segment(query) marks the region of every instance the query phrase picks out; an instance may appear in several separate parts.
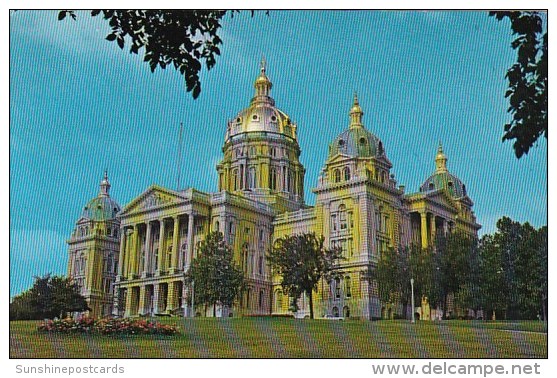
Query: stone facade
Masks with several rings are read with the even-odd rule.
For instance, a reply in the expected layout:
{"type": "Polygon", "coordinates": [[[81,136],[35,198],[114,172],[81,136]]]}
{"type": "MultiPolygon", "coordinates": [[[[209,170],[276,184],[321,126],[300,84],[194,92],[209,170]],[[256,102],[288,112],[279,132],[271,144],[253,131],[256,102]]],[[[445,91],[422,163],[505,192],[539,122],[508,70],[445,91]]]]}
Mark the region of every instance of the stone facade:
{"type": "MultiPolygon", "coordinates": [[[[388,248],[416,244],[425,248],[432,245],[436,235],[458,229],[476,237],[479,228],[472,210],[473,203],[467,194],[465,185],[447,170],[447,159],[440,144],[435,159],[435,170],[415,194],[406,194],[390,171],[392,167],[381,140],[363,126],[363,112],[355,94],[348,127],[329,146],[329,153],[313,192],[316,196],[315,206],[306,206],[304,196],[305,169],[300,161],[301,152],[297,137],[297,126],[286,113],[276,107],[270,92],[272,85],[263,62],[255,84],[255,95],[248,106],[229,121],[226,130],[222,161],[217,166],[218,192],[205,193],[192,189],[177,191],[153,185],[123,208],[111,202],[112,213],[96,218],[84,210],[70,241],[70,260],[68,272],[83,288],[95,316],[109,315],[132,316],[163,314],[186,316],[212,316],[212,312],[186,301],[193,296],[184,282],[184,275],[197,253],[195,246],[210,231],[220,231],[233,250],[235,260],[242,268],[247,279],[247,288],[235,307],[218,309],[217,316],[288,314],[290,300],[282,293],[279,277],[273,277],[265,257],[274,239],[298,233],[311,232],[324,236],[326,246],[341,246],[345,258],[339,267],[339,274],[329,282],[321,282],[314,296],[315,316],[340,316],[370,319],[389,316],[392,306],[381,304],[377,297],[377,288],[364,279],[366,271],[374,268],[381,253],[388,248]],[[103,231],[82,235],[84,227],[111,231],[103,231]],[[110,269],[101,268],[105,264],[112,264],[110,269]],[[108,290],[105,281],[110,282],[108,290]]],[[[309,314],[308,301],[303,296],[299,302],[300,309],[296,315],[302,317],[309,314]]],[[[108,198],[108,179],[105,175],[98,198],[108,198]]]]}

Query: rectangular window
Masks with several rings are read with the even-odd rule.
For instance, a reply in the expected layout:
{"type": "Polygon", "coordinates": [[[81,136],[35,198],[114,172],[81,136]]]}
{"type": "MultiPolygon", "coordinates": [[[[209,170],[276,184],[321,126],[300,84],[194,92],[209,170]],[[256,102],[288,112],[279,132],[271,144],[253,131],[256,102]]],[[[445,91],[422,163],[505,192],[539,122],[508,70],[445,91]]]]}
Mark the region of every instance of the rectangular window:
{"type": "Polygon", "coordinates": [[[332,227],[333,231],[337,231],[337,219],[336,215],[332,215],[332,216],[331,219],[332,217],[331,223],[332,221],[332,227]]]}

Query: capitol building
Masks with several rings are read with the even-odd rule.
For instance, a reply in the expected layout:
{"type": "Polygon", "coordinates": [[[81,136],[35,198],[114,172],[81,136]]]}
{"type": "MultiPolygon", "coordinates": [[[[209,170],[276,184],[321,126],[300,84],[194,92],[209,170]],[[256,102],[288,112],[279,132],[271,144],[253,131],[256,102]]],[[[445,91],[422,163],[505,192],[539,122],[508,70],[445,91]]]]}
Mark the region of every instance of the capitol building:
{"type": "MultiPolygon", "coordinates": [[[[365,126],[364,113],[355,94],[345,130],[328,144],[328,156],[314,185],[315,205],[307,205],[304,197],[305,173],[298,140],[298,126],[288,114],[277,107],[271,95],[272,84],[263,63],[254,84],[255,92],[247,107],[229,119],[224,136],[223,157],[216,167],[218,175],[215,192],[207,193],[191,188],[179,191],[155,185],[149,187],[126,205],[120,206],[110,195],[111,184],[105,171],[98,195],[85,205],[68,241],[69,249],[68,274],[79,286],[94,316],[137,316],[163,314],[182,316],[212,316],[212,310],[206,313],[204,306],[193,306],[189,300],[191,288],[185,285],[184,274],[197,255],[196,244],[212,231],[220,231],[234,252],[234,259],[244,272],[246,288],[233,308],[218,308],[217,316],[289,314],[289,297],[282,293],[279,277],[274,276],[266,260],[266,255],[275,239],[294,234],[312,232],[323,236],[327,247],[341,247],[344,257],[334,278],[320,283],[314,297],[315,316],[340,316],[366,319],[388,317],[387,306],[378,299],[376,286],[365,279],[365,272],[375,267],[384,250],[413,244],[428,248],[438,235],[458,230],[476,238],[480,227],[472,210],[473,205],[464,183],[448,169],[447,158],[441,145],[432,154],[431,173],[415,193],[409,192],[396,182],[391,172],[392,165],[381,139],[365,126]]],[[[297,316],[309,315],[309,301],[302,295],[297,316]]]]}

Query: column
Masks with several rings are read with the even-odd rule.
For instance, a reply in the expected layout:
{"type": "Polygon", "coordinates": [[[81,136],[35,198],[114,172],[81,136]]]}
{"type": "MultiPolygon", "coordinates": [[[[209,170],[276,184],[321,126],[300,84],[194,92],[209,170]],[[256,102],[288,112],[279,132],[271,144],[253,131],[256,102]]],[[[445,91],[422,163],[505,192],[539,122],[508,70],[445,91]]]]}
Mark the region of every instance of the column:
{"type": "Polygon", "coordinates": [[[151,239],[152,225],[150,221],[147,221],[146,233],[145,252],[142,275],[144,277],[146,277],[148,272],[150,272],[151,268],[151,266],[150,262],[152,258],[151,255],[152,251],[151,244],[151,239]]]}
{"type": "Polygon", "coordinates": [[[174,225],[173,244],[173,248],[172,261],[170,265],[171,268],[176,269],[177,269],[178,265],[178,257],[180,253],[179,242],[179,217],[175,215],[174,220],[174,225]]]}
{"type": "Polygon", "coordinates": [[[137,248],[139,235],[139,229],[138,224],[135,224],[133,230],[132,237],[131,250],[129,251],[128,270],[128,276],[131,280],[134,274],[137,274],[137,266],[136,268],[137,260],[137,248]]]}
{"type": "Polygon", "coordinates": [[[163,264],[166,253],[165,232],[165,228],[164,219],[160,219],[159,221],[160,225],[159,234],[159,251],[157,265],[157,272],[155,273],[160,274],[160,270],[164,270],[163,264]]]}
{"type": "Polygon", "coordinates": [[[299,195],[299,188],[298,179],[299,181],[298,172],[298,168],[296,165],[293,174],[293,181],[294,179],[293,186],[293,192],[296,196],[299,195]]]}
{"type": "Polygon", "coordinates": [[[124,317],[128,317],[131,315],[132,299],[132,289],[131,287],[127,287],[126,290],[126,297],[125,304],[124,317]]]}
{"type": "Polygon", "coordinates": [[[118,281],[121,280],[122,276],[124,276],[124,263],[126,252],[126,229],[127,228],[123,227],[120,230],[120,251],[118,261],[118,281]]]}
{"type": "Polygon", "coordinates": [[[326,235],[324,242],[324,246],[327,248],[330,248],[330,241],[328,236],[330,235],[330,224],[331,220],[330,211],[330,203],[325,203],[322,209],[323,213],[323,235],[326,235]]]}
{"type": "Polygon", "coordinates": [[[193,247],[194,241],[193,232],[194,220],[194,216],[192,212],[188,217],[188,225],[187,246],[187,255],[188,257],[186,262],[185,263],[184,268],[190,265],[193,259],[193,253],[194,249],[193,247]]]}
{"type": "Polygon", "coordinates": [[[176,307],[174,301],[175,303],[175,295],[176,283],[174,282],[169,282],[168,287],[167,302],[166,313],[169,313],[176,307]]]}
{"type": "Polygon", "coordinates": [[[427,229],[427,214],[424,210],[424,212],[420,213],[421,219],[421,237],[422,247],[423,249],[427,248],[428,244],[427,229]]]}
{"type": "Polygon", "coordinates": [[[153,310],[154,314],[156,314],[160,313],[159,306],[159,298],[160,288],[160,284],[154,284],[153,287],[153,310]]]}
{"type": "Polygon", "coordinates": [[[140,315],[144,315],[145,313],[145,301],[146,289],[145,285],[141,285],[143,286],[140,286],[139,297],[138,310],[138,314],[140,315]]]}
{"type": "Polygon", "coordinates": [[[435,246],[436,238],[436,226],[435,222],[436,222],[435,218],[436,218],[434,214],[431,214],[431,243],[434,247],[435,246]]]}
{"type": "Polygon", "coordinates": [[[357,195],[353,200],[353,213],[352,213],[354,229],[352,230],[353,240],[354,255],[359,256],[360,254],[360,217],[359,198],[357,195]]]}

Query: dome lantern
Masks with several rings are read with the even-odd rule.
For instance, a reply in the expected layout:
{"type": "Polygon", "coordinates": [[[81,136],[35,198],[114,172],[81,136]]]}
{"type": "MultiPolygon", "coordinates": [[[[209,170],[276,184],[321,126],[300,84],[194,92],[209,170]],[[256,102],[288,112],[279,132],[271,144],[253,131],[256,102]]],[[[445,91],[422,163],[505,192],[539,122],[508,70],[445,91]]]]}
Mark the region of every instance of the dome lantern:
{"type": "Polygon", "coordinates": [[[440,141],[439,144],[437,154],[435,158],[436,172],[440,172],[439,173],[448,171],[447,166],[446,164],[448,159],[447,158],[443,151],[442,145],[440,141]]]}
{"type": "Polygon", "coordinates": [[[359,103],[356,91],[354,94],[354,102],[349,114],[350,116],[350,128],[357,127],[361,127],[363,126],[362,122],[362,118],[364,114],[359,104],[359,103]]]}
{"type": "Polygon", "coordinates": [[[260,73],[254,84],[256,91],[254,100],[256,99],[260,99],[263,97],[268,97],[272,87],[272,83],[266,75],[266,61],[264,57],[260,64],[260,73]]]}
{"type": "Polygon", "coordinates": [[[99,195],[101,197],[109,197],[109,191],[111,186],[108,180],[107,173],[107,171],[105,170],[103,179],[100,184],[100,188],[99,195]]]}

